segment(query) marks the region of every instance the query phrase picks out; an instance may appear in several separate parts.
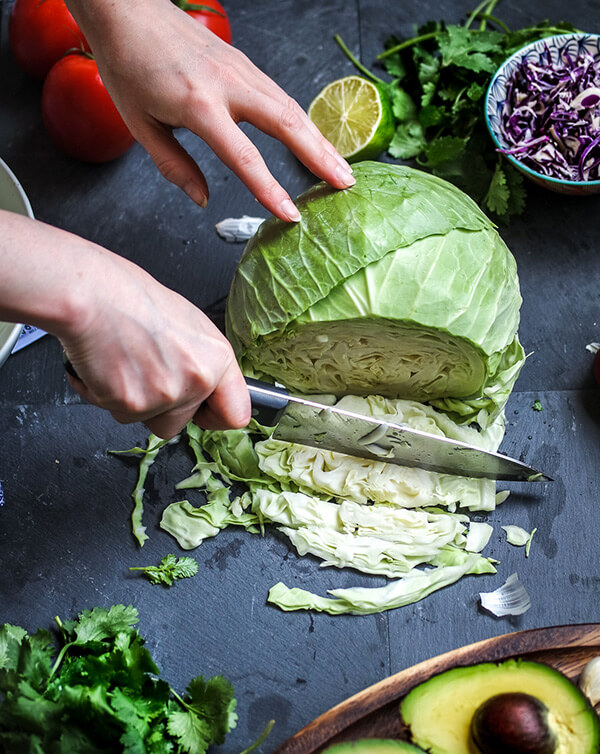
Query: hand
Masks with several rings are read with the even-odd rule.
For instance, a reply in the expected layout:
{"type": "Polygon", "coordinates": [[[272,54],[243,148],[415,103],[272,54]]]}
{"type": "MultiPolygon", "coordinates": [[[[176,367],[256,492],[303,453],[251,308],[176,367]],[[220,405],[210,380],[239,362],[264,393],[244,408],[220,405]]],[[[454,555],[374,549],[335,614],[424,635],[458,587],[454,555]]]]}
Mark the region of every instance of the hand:
{"type": "Polygon", "coordinates": [[[285,221],[298,221],[299,214],[288,194],[270,173],[257,148],[237,125],[246,121],[281,141],[315,174],[337,188],[346,188],[354,183],[349,165],[320,133],[298,104],[238,50],[221,40],[168,0],[132,0],[115,4],[88,0],[68,0],[68,5],[82,28],[94,52],[103,81],[133,135],[147,151],[164,177],[183,189],[196,203],[205,207],[209,191],[202,171],[173,135],[173,129],[185,127],[203,139],[223,162],[235,172],[266,209],[285,221]]]}
{"type": "Polygon", "coordinates": [[[203,313],[183,297],[162,285],[138,266],[80,237],[13,213],[0,210],[0,319],[26,322],[42,327],[60,339],[73,366],[80,379],[69,378],[73,387],[89,402],[107,410],[121,423],[141,421],[154,433],[163,438],[173,437],[192,419],[205,428],[222,429],[246,426],[250,419],[250,402],[247,388],[228,341],[203,313]]]}
{"type": "Polygon", "coordinates": [[[230,344],[204,314],[183,297],[161,285],[139,267],[107,252],[103,258],[103,285],[96,297],[86,296],[85,310],[76,327],[61,336],[61,341],[79,379],[68,377],[72,385],[88,402],[108,410],[117,421],[123,423],[141,421],[155,434],[163,438],[173,437],[192,419],[203,428],[222,429],[246,426],[250,419],[250,403],[247,389],[230,344]]]}

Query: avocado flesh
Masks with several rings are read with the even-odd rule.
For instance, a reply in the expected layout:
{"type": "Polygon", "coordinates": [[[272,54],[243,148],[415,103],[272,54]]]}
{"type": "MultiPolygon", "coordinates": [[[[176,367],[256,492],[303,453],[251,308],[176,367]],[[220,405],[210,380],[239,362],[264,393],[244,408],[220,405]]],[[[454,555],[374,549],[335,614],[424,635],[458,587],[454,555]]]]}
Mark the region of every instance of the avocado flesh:
{"type": "Polygon", "coordinates": [[[324,750],[322,754],[423,754],[422,750],[404,741],[389,739],[364,739],[351,742],[345,742],[333,745],[324,750]]]}
{"type": "Polygon", "coordinates": [[[541,663],[518,660],[510,660],[499,664],[487,663],[446,671],[415,687],[402,701],[400,711],[404,724],[409,727],[412,741],[432,754],[478,754],[469,733],[472,718],[478,707],[491,696],[502,693],[523,692],[538,698],[549,710],[548,725],[555,734],[557,741],[555,754],[598,754],[600,743],[600,726],[596,713],[580,690],[558,671],[541,663]]]}

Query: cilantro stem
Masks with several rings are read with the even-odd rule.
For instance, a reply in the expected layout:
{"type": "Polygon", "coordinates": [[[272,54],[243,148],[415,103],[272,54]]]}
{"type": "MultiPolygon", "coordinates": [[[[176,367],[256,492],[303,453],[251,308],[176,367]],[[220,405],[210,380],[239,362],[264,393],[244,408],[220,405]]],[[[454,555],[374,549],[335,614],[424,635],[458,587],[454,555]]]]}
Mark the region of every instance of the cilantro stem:
{"type": "Polygon", "coordinates": [[[196,715],[198,715],[194,707],[185,702],[185,701],[173,688],[169,688],[173,696],[180,704],[185,709],[191,712],[196,715]]]}
{"type": "Polygon", "coordinates": [[[383,80],[377,77],[360,62],[351,52],[345,44],[339,34],[335,34],[334,39],[344,53],[358,70],[365,76],[376,83],[384,84],[383,80]]]}
{"type": "MultiPolygon", "coordinates": [[[[465,29],[469,29],[471,25],[477,17],[484,16],[490,14],[499,0],[483,0],[470,14],[465,24],[465,29]]],[[[485,30],[485,18],[481,21],[480,30],[485,30]]]]}
{"type": "Polygon", "coordinates": [[[480,14],[481,18],[493,23],[503,30],[506,34],[510,34],[510,28],[505,23],[495,16],[485,13],[487,14],[480,14]]]}
{"type": "MultiPolygon", "coordinates": [[[[63,660],[67,652],[74,642],[66,642],[60,650],[47,678],[46,683],[48,684],[55,674],[63,660]]],[[[58,626],[64,639],[66,639],[66,635],[65,633],[63,624],[59,616],[55,616],[55,619],[54,619],[58,626]]]]}
{"type": "Polygon", "coordinates": [[[436,31],[437,32],[431,32],[412,38],[390,48],[381,53],[377,57],[378,60],[383,59],[397,52],[420,43],[421,42],[436,38],[440,32],[436,31]]]}
{"type": "Polygon", "coordinates": [[[262,744],[267,737],[270,733],[276,720],[270,720],[267,724],[265,728],[256,741],[247,748],[243,750],[240,754],[249,754],[262,744]]]}

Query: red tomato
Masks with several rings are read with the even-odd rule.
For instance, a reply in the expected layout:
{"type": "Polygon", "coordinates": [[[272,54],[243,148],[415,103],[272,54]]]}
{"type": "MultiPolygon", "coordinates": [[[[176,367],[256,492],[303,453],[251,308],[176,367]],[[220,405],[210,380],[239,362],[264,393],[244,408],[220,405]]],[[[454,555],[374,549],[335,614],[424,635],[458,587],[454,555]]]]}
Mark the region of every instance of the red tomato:
{"type": "Polygon", "coordinates": [[[176,5],[185,11],[196,20],[203,24],[212,32],[231,45],[232,40],[231,27],[226,11],[218,0],[199,0],[199,2],[188,2],[188,0],[172,0],[176,5]]]}
{"type": "Polygon", "coordinates": [[[9,19],[9,43],[16,61],[23,70],[36,77],[43,78],[54,64],[58,61],[67,50],[74,48],[90,49],[85,38],[63,0],[15,0],[9,19]]]}
{"type": "Polygon", "coordinates": [[[42,115],[47,132],[56,145],[67,154],[77,159],[89,162],[107,162],[121,155],[131,147],[134,140],[103,84],[95,61],[91,55],[83,53],[73,53],[65,56],[52,67],[45,79],[42,91],[42,115]]]}

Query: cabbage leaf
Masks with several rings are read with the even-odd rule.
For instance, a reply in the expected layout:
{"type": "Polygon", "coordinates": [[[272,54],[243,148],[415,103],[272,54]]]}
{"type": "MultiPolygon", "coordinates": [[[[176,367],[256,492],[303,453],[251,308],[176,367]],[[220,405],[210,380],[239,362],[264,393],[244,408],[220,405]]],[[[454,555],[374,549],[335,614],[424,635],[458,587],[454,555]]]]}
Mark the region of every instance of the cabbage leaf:
{"type": "Polygon", "coordinates": [[[525,358],[517,333],[521,301],[515,260],[492,223],[470,198],[446,181],[405,166],[368,162],[355,165],[356,185],[340,192],[320,183],[297,198],[302,220],[292,225],[271,217],[247,244],[232,283],[226,310],[226,330],[245,372],[277,381],[300,393],[377,394],[432,403],[463,423],[475,421],[484,427],[501,413],[525,358]]]}

